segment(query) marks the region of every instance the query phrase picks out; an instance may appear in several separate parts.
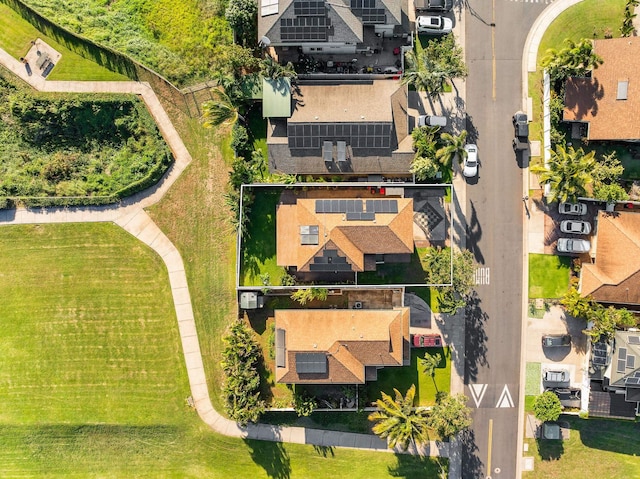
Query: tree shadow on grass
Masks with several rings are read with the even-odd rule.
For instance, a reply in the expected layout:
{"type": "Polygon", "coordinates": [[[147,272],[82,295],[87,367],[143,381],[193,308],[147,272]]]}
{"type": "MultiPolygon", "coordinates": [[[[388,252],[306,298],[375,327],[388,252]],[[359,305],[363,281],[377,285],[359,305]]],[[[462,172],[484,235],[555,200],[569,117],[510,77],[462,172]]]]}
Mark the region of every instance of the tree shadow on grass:
{"type": "Polygon", "coordinates": [[[288,479],[291,475],[291,468],[289,455],[282,443],[278,442],[251,440],[244,440],[249,448],[252,460],[258,465],[264,469],[268,477],[278,479],[288,479]]]}
{"type": "Polygon", "coordinates": [[[540,456],[543,461],[551,461],[560,459],[564,452],[563,440],[550,440],[537,438],[536,440],[537,444],[538,452],[540,456]]]}
{"type": "Polygon", "coordinates": [[[465,353],[465,384],[474,383],[477,377],[479,366],[488,366],[487,353],[487,336],[484,329],[484,326],[488,318],[487,313],[482,310],[480,306],[481,301],[476,292],[469,297],[465,310],[466,330],[465,334],[466,346],[465,353]]]}
{"type": "Polygon", "coordinates": [[[328,446],[314,445],[313,447],[317,454],[325,458],[329,457],[333,458],[335,455],[335,448],[332,446],[328,446]]]}
{"type": "Polygon", "coordinates": [[[437,457],[420,456],[409,454],[396,454],[397,463],[388,467],[388,472],[391,477],[408,478],[447,478],[447,466],[443,460],[437,457]]]}

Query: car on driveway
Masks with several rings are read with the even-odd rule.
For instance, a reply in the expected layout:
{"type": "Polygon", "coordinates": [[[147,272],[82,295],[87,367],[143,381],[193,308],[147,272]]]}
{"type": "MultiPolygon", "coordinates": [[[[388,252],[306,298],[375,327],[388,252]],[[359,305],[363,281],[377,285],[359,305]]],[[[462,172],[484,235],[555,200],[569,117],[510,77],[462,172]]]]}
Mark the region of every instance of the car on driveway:
{"type": "Polygon", "coordinates": [[[412,343],[414,347],[422,348],[425,347],[442,347],[442,337],[438,334],[414,334],[413,337],[412,343]]]}
{"type": "Polygon", "coordinates": [[[581,216],[587,214],[587,205],[583,203],[575,203],[563,202],[559,204],[558,210],[560,214],[575,215],[581,216]]]}
{"type": "Polygon", "coordinates": [[[445,13],[451,10],[453,6],[453,0],[426,0],[426,10],[433,11],[445,13]]]}
{"type": "Polygon", "coordinates": [[[542,348],[549,347],[563,347],[571,345],[571,336],[568,334],[560,334],[554,335],[551,334],[547,335],[542,335],[542,348]]]}
{"type": "Polygon", "coordinates": [[[578,388],[570,388],[547,388],[544,392],[550,391],[554,393],[559,398],[560,402],[563,407],[577,408],[581,408],[581,390],[578,388]]]}
{"type": "Polygon", "coordinates": [[[463,147],[467,153],[466,157],[463,163],[463,176],[468,177],[476,177],[478,170],[478,152],[477,145],[473,144],[467,144],[463,147]]]}
{"type": "Polygon", "coordinates": [[[564,369],[545,369],[543,373],[543,385],[545,388],[560,387],[565,387],[569,386],[570,380],[570,375],[568,370],[564,369]]]}
{"type": "Polygon", "coordinates": [[[560,229],[563,233],[567,233],[583,235],[587,235],[591,233],[591,225],[589,222],[577,220],[563,220],[560,225],[560,229]]]}
{"type": "Polygon", "coordinates": [[[443,35],[451,32],[454,24],[450,18],[439,16],[419,16],[416,20],[416,29],[418,34],[435,35],[443,35]]]}
{"type": "Polygon", "coordinates": [[[588,253],[590,249],[590,242],[586,240],[581,239],[563,238],[559,238],[557,242],[557,251],[561,253],[588,253]]]}

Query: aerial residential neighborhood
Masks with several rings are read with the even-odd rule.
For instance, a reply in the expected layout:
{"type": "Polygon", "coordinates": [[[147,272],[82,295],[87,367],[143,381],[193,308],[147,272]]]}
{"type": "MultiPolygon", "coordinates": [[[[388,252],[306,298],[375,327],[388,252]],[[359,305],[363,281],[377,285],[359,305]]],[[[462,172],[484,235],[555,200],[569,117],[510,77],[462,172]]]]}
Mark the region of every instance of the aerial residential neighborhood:
{"type": "Polygon", "coordinates": [[[43,477],[493,478],[638,477],[640,473],[640,159],[638,0],[184,0],[99,1],[1,0],[0,9],[0,308],[0,476],[43,477]]]}

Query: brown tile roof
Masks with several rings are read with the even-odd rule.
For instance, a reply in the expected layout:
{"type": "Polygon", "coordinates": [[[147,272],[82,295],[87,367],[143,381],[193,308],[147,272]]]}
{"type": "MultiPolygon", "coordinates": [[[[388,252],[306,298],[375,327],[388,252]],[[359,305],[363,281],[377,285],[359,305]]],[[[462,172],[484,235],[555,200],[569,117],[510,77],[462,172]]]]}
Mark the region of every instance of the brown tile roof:
{"type": "Polygon", "coordinates": [[[346,384],[365,383],[365,366],[402,366],[407,356],[406,351],[409,347],[409,308],[398,308],[391,310],[275,310],[275,327],[285,331],[286,362],[284,367],[276,368],[276,381],[282,383],[293,383],[346,384]],[[295,354],[299,352],[325,353],[327,358],[327,374],[301,374],[296,371],[295,354]]]}
{"type": "Polygon", "coordinates": [[[591,294],[596,301],[619,303],[640,304],[640,214],[628,212],[616,212],[612,214],[599,211],[595,255],[595,263],[583,265],[581,275],[581,292],[584,296],[591,294]]]}
{"type": "Polygon", "coordinates": [[[589,122],[589,140],[627,140],[640,139],[640,60],[640,39],[635,37],[594,40],[594,51],[604,60],[603,64],[593,71],[591,78],[571,78],[567,80],[565,99],[564,120],[589,122]],[[627,100],[617,100],[618,81],[628,81],[627,100]]]}
{"type": "Polygon", "coordinates": [[[341,213],[315,213],[315,198],[298,198],[295,204],[281,204],[277,206],[276,219],[277,265],[286,267],[294,266],[300,271],[308,271],[308,266],[314,257],[326,249],[337,249],[340,256],[345,256],[355,272],[365,271],[364,254],[411,254],[413,250],[413,200],[409,198],[394,198],[398,204],[398,213],[376,213],[375,223],[371,221],[346,221],[341,213]],[[300,226],[319,226],[319,245],[302,245],[300,239],[300,226]]]}

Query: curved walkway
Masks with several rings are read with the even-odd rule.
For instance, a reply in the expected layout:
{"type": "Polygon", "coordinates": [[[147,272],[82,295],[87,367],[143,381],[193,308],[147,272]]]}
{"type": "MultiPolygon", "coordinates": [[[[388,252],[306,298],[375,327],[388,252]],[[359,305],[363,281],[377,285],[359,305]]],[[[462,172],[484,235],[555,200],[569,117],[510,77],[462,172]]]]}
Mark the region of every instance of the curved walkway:
{"type": "MultiPolygon", "coordinates": [[[[158,202],[191,161],[191,157],[156,95],[147,83],[129,81],[117,82],[75,81],[48,81],[37,75],[28,76],[23,64],[0,48],[0,63],[35,89],[50,92],[119,93],[137,94],[141,97],[155,120],[164,138],[174,155],[175,162],[159,184],[126,200],[120,205],[85,207],[0,210],[0,224],[18,224],[80,222],[114,222],[156,251],[163,260],[167,268],[192,396],[197,411],[202,420],[218,433],[228,436],[251,439],[312,445],[326,447],[342,447],[390,452],[400,452],[388,449],[386,442],[373,435],[313,429],[298,427],[285,427],[262,424],[253,424],[243,427],[219,414],[213,407],[210,400],[184,265],[180,253],[143,209],[158,202]]],[[[432,441],[419,451],[408,451],[429,456],[448,456],[448,444],[432,441]]]]}

